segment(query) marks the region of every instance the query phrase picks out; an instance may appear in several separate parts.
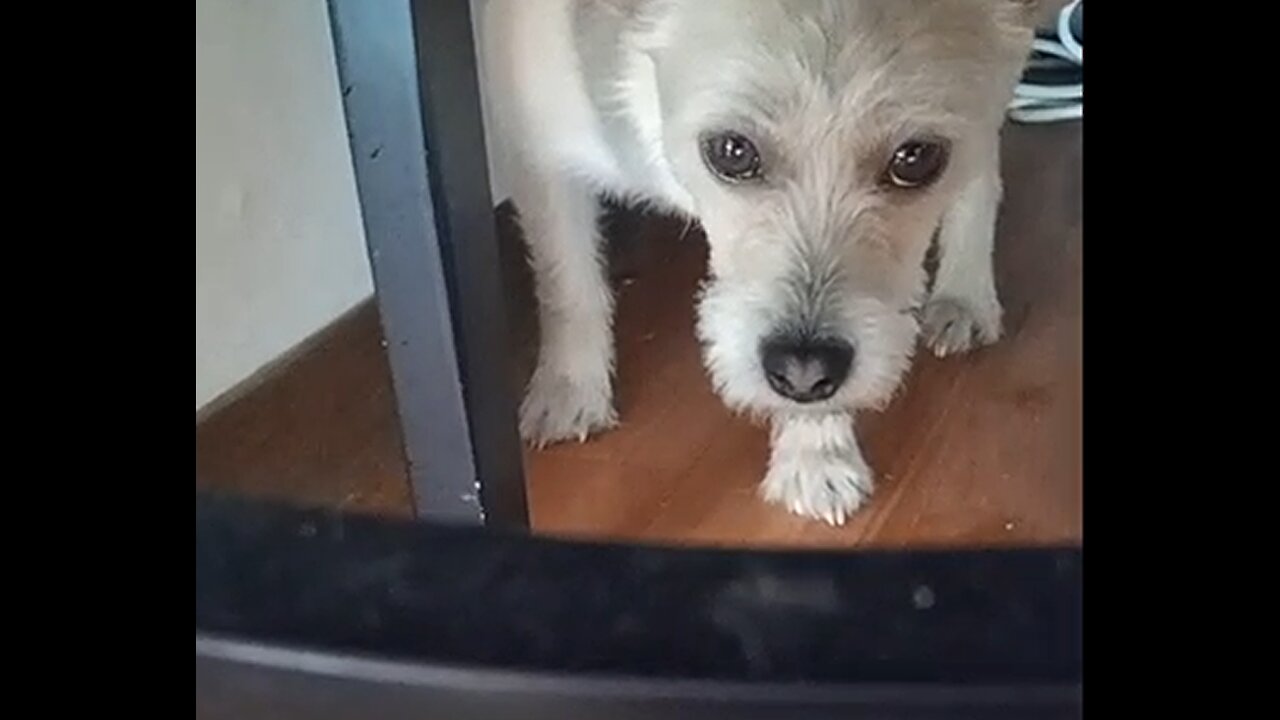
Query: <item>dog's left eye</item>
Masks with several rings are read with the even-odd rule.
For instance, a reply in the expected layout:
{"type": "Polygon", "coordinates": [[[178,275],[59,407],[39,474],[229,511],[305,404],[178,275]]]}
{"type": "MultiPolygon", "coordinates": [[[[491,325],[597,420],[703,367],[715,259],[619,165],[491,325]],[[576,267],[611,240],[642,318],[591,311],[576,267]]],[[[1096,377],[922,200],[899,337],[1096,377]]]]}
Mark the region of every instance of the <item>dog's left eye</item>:
{"type": "Polygon", "coordinates": [[[758,150],[752,141],[740,134],[733,132],[723,132],[706,137],[702,143],[702,154],[709,168],[721,179],[731,182],[742,182],[758,178],[761,173],[761,158],[758,150]]]}
{"type": "Polygon", "coordinates": [[[885,173],[885,178],[889,184],[901,188],[917,188],[930,184],[940,176],[947,164],[949,152],[948,146],[944,141],[926,140],[912,140],[898,147],[893,154],[885,173]]]}

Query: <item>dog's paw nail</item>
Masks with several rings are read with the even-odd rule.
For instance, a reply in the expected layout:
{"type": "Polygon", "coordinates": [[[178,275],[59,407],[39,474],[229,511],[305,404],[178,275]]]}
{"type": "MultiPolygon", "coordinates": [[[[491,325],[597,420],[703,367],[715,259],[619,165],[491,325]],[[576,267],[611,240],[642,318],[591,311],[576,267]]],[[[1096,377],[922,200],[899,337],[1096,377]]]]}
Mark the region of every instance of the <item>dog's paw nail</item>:
{"type": "Polygon", "coordinates": [[[941,358],[954,354],[961,353],[995,342],[1000,337],[1000,319],[1001,313],[998,303],[988,303],[979,311],[974,304],[951,298],[939,297],[931,300],[926,304],[922,319],[922,333],[925,341],[935,355],[941,358]]]}
{"type": "Polygon", "coordinates": [[[531,381],[520,411],[520,434],[533,448],[542,449],[557,442],[570,441],[585,442],[592,434],[617,426],[617,416],[612,404],[609,382],[576,382],[564,376],[539,370],[531,381]]]}
{"type": "Polygon", "coordinates": [[[817,454],[796,458],[787,458],[774,463],[761,486],[761,492],[766,501],[782,505],[796,515],[822,521],[833,527],[842,527],[869,497],[871,486],[870,472],[859,458],[817,454]]]}

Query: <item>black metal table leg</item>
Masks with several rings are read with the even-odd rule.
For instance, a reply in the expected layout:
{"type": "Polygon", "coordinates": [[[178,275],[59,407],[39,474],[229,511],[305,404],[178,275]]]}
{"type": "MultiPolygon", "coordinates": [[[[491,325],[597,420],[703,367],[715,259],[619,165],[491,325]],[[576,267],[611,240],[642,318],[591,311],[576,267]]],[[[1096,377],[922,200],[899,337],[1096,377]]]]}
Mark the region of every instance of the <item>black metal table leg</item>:
{"type": "Polygon", "coordinates": [[[509,358],[498,254],[487,167],[468,0],[328,0],[338,67],[364,225],[394,384],[417,515],[431,519],[527,527],[527,513],[513,395],[506,364],[509,358]]]}

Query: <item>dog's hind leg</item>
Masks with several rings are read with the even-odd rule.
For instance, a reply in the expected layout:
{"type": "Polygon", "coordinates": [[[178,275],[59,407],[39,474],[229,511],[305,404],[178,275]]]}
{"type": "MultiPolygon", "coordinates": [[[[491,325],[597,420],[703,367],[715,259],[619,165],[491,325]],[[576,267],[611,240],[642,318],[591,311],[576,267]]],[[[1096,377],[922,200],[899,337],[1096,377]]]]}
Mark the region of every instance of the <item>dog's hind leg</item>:
{"type": "Polygon", "coordinates": [[[983,167],[961,191],[955,203],[944,217],[939,235],[940,260],[931,296],[924,309],[922,325],[925,341],[939,357],[959,353],[994,342],[1000,338],[1002,310],[994,282],[993,254],[997,212],[1001,196],[998,143],[986,153],[983,167]]]}
{"type": "Polygon", "coordinates": [[[562,173],[529,173],[517,179],[514,198],[521,220],[533,272],[539,311],[540,341],[537,365],[528,386],[520,411],[520,428],[523,439],[538,446],[569,439],[583,440],[591,433],[614,426],[618,422],[612,399],[614,352],[611,327],[613,301],[605,270],[598,221],[599,205],[589,186],[562,173]]]}

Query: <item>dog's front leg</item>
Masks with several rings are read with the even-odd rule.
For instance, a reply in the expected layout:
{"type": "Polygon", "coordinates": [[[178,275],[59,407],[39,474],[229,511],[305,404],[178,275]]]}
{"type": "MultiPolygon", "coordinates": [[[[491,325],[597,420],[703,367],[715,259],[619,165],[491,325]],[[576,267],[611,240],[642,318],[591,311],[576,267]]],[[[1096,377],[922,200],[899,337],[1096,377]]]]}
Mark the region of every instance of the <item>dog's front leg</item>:
{"type": "Polygon", "coordinates": [[[938,356],[946,356],[995,342],[1000,337],[1002,309],[994,283],[993,256],[997,211],[1001,196],[998,141],[983,156],[983,167],[961,191],[954,205],[944,217],[939,235],[940,262],[931,296],[925,308],[922,323],[925,341],[938,356]]]}
{"type": "Polygon", "coordinates": [[[821,415],[780,415],[772,420],[771,453],[768,472],[760,488],[763,496],[767,501],[782,505],[796,514],[840,525],[870,496],[873,486],[871,471],[863,458],[854,433],[852,416],[844,412],[821,415]]]}
{"type": "Polygon", "coordinates": [[[520,428],[523,439],[538,446],[569,439],[583,440],[591,433],[614,426],[618,420],[613,406],[611,379],[614,361],[612,334],[612,298],[604,267],[598,221],[598,203],[590,188],[560,173],[531,173],[517,181],[515,198],[529,251],[539,309],[540,342],[538,360],[521,407],[520,428]]]}

